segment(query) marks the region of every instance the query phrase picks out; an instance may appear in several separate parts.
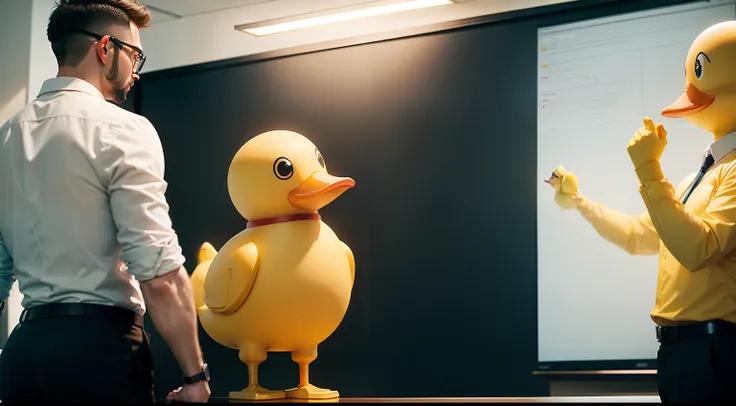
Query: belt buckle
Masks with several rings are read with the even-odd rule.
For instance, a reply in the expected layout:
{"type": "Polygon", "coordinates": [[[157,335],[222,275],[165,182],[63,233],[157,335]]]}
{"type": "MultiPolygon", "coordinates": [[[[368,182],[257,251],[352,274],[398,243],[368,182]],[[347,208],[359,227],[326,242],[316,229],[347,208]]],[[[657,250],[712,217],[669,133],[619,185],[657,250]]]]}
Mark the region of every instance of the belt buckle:
{"type": "Polygon", "coordinates": [[[657,341],[661,343],[663,340],[663,330],[661,326],[656,326],[655,329],[656,333],[656,337],[657,341]]]}

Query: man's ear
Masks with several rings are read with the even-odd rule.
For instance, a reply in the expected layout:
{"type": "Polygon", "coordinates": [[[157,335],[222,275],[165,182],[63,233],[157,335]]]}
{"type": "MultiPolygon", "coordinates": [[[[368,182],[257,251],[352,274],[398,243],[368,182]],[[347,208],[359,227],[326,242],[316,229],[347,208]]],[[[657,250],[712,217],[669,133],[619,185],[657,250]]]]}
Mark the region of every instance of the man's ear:
{"type": "Polygon", "coordinates": [[[108,36],[104,36],[102,39],[97,42],[96,47],[97,52],[99,57],[103,63],[103,64],[107,62],[107,58],[111,55],[110,54],[108,47],[110,43],[108,36]]]}

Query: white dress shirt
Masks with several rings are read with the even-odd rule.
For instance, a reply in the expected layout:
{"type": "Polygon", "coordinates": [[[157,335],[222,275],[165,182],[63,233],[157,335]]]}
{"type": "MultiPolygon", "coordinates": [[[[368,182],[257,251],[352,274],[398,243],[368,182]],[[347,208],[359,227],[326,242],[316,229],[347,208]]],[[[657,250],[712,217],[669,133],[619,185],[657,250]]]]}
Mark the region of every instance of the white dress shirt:
{"type": "Polygon", "coordinates": [[[27,308],[47,303],[91,303],[119,306],[144,314],[145,308],[139,283],[176,270],[184,264],[184,258],[171,222],[165,197],[164,162],[163,150],[157,132],[148,120],[106,101],[101,93],[89,83],[78,78],[60,77],[45,81],[37,98],[0,127],[0,300],[7,297],[14,273],[23,296],[22,305],[27,308]]]}

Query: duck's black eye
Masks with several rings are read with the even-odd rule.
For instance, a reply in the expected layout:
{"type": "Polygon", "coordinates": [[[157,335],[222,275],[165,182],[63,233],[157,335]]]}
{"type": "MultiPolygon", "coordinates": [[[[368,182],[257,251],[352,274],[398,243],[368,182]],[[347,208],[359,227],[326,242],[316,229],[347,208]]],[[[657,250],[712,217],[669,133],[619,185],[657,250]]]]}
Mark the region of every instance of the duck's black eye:
{"type": "Polygon", "coordinates": [[[274,163],[273,168],[274,173],[279,179],[284,180],[288,179],[293,176],[294,172],[293,166],[290,160],[284,157],[279,157],[281,158],[276,159],[274,163]]]}
{"type": "Polygon", "coordinates": [[[702,53],[698,54],[694,63],[694,72],[697,79],[701,79],[703,77],[704,71],[704,64],[707,59],[709,61],[708,57],[703,53],[701,52],[702,53]]]}
{"type": "Polygon", "coordinates": [[[324,169],[326,165],[322,155],[321,154],[318,149],[315,149],[315,154],[318,161],[320,165],[321,165],[324,169]]]}

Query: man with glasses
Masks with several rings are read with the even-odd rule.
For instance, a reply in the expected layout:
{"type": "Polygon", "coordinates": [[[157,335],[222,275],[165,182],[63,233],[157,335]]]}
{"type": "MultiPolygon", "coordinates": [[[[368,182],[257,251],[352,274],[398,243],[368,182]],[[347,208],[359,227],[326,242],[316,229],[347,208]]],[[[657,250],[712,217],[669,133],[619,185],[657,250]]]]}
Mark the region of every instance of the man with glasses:
{"type": "MultiPolygon", "coordinates": [[[[131,61],[133,78],[130,78],[129,86],[126,82],[126,75],[120,76],[115,75],[110,79],[113,85],[113,91],[116,93],[112,96],[114,102],[123,103],[127,98],[127,94],[133,84],[133,80],[137,80],[139,74],[145,62],[146,57],[141,48],[123,41],[113,36],[107,36],[108,40],[119,48],[125,50],[131,61]]],[[[105,36],[97,34],[84,30],[79,30],[76,34],[86,35],[101,41],[105,41],[105,36]]],[[[117,73],[117,71],[110,70],[112,74],[117,73]]]]}
{"type": "Polygon", "coordinates": [[[206,402],[210,396],[209,373],[199,346],[192,290],[165,196],[164,157],[158,134],[147,119],[120,108],[146,60],[138,31],[150,23],[149,10],[134,0],[59,0],[49,19],[47,34],[59,66],[58,76],[45,81],[37,98],[0,127],[0,303],[6,299],[16,278],[23,297],[23,311],[0,356],[0,401],[154,401],[153,372],[148,333],[144,330],[143,317],[146,310],[182,368],[183,386],[169,393],[167,401],[206,402]]]}

